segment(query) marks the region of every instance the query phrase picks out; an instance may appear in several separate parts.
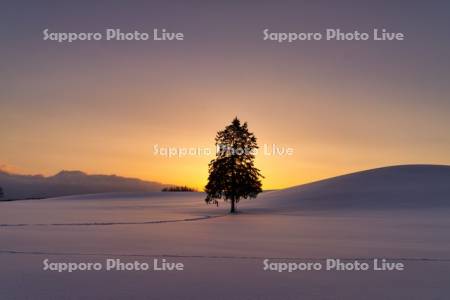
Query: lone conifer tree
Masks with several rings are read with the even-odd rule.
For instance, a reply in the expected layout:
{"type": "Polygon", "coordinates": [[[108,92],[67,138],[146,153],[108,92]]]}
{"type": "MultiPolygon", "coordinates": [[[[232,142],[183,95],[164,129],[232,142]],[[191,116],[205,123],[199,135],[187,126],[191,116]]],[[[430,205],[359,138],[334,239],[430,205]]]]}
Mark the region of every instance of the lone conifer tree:
{"type": "Polygon", "coordinates": [[[223,198],[226,202],[231,201],[231,206],[230,213],[236,213],[236,204],[242,198],[254,198],[262,191],[260,178],[263,177],[258,169],[254,165],[254,152],[258,147],[254,134],[248,131],[248,127],[246,122],[242,125],[236,117],[224,130],[218,132],[215,139],[217,149],[216,158],[209,163],[209,173],[208,182],[205,188],[207,194],[206,203],[213,203],[218,205],[218,199],[223,198]]]}

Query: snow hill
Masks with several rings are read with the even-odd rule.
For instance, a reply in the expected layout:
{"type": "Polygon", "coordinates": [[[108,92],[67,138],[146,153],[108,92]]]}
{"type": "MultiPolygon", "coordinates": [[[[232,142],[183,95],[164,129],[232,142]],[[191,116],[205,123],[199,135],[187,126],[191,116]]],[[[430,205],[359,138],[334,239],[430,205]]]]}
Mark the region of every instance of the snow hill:
{"type": "Polygon", "coordinates": [[[270,210],[329,210],[354,208],[363,209],[420,208],[450,207],[450,166],[442,165],[400,165],[373,169],[349,174],[277,191],[267,192],[254,201],[248,201],[250,206],[270,210]]]}

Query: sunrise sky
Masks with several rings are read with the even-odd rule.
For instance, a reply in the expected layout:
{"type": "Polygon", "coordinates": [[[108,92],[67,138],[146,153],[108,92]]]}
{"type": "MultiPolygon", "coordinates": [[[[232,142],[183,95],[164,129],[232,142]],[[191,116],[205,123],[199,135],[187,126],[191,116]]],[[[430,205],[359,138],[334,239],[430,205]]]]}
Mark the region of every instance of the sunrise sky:
{"type": "Polygon", "coordinates": [[[180,147],[213,147],[215,134],[237,116],[248,123],[260,143],[294,148],[294,156],[258,156],[257,165],[265,176],[263,183],[266,189],[286,187],[349,172],[386,165],[416,163],[450,164],[450,62],[447,57],[450,52],[450,5],[445,2],[409,1],[402,5],[389,2],[367,5],[360,1],[326,4],[320,1],[283,1],[271,4],[267,1],[254,1],[219,4],[212,1],[181,1],[125,4],[111,1],[95,4],[48,2],[30,3],[20,2],[5,4],[0,13],[1,54],[0,60],[0,164],[22,173],[51,175],[63,169],[80,170],[90,173],[114,174],[202,188],[207,179],[207,164],[214,156],[170,158],[153,155],[153,145],[180,147]],[[364,41],[354,42],[312,41],[284,44],[262,40],[262,29],[269,28],[273,31],[320,31],[335,27],[369,32],[376,27],[406,33],[406,41],[386,42],[364,41]],[[140,30],[149,32],[156,28],[185,33],[185,40],[173,42],[135,41],[95,41],[66,44],[41,40],[44,28],[57,32],[102,32],[107,28],[120,28],[124,31],[140,30]]]}

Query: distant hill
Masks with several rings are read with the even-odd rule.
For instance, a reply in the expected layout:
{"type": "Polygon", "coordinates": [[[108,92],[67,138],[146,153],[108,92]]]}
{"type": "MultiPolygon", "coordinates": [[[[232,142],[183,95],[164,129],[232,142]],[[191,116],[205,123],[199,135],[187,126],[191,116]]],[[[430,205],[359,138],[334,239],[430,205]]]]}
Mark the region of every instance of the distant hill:
{"type": "Polygon", "coordinates": [[[112,175],[89,175],[80,171],[62,171],[53,176],[45,177],[41,175],[22,175],[9,173],[0,170],[0,186],[3,190],[3,196],[0,200],[39,198],[43,198],[83,194],[117,192],[151,192],[158,191],[167,186],[156,182],[145,181],[133,178],[129,178],[112,175]]]}
{"type": "Polygon", "coordinates": [[[442,165],[402,165],[374,169],[348,174],[290,188],[271,192],[262,195],[255,201],[249,201],[249,206],[263,208],[271,210],[295,211],[348,209],[366,209],[429,208],[450,207],[450,166],[442,165]]]}

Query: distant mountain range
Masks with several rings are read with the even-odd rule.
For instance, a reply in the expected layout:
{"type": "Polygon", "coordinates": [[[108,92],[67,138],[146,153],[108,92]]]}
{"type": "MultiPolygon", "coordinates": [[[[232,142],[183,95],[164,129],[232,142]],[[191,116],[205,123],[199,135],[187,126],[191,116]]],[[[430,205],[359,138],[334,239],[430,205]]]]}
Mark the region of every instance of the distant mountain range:
{"type": "Polygon", "coordinates": [[[47,177],[40,175],[22,175],[10,173],[0,170],[0,186],[3,190],[3,198],[0,194],[0,200],[28,199],[33,198],[43,198],[82,194],[117,192],[151,192],[158,191],[168,186],[157,182],[144,181],[139,179],[122,177],[114,175],[89,175],[80,171],[62,171],[55,175],[47,177]]]}

